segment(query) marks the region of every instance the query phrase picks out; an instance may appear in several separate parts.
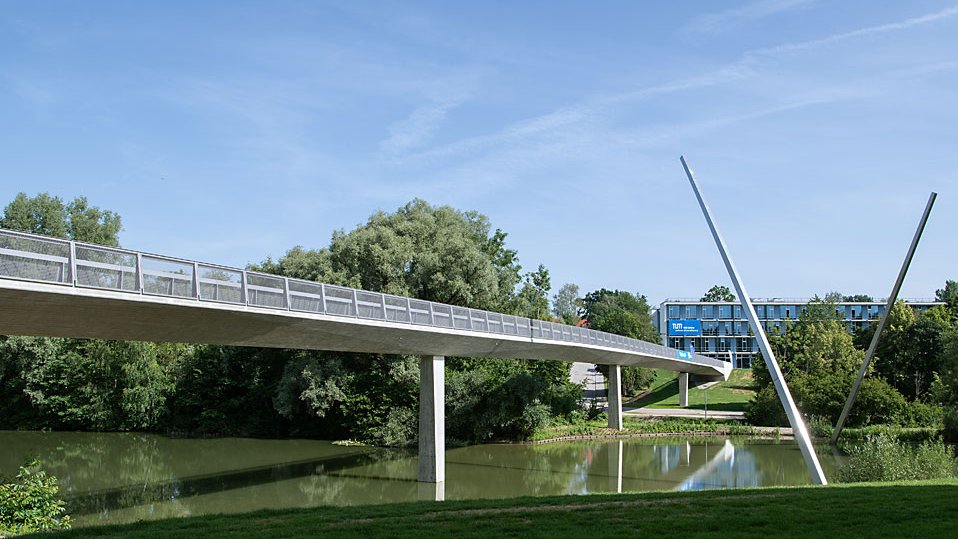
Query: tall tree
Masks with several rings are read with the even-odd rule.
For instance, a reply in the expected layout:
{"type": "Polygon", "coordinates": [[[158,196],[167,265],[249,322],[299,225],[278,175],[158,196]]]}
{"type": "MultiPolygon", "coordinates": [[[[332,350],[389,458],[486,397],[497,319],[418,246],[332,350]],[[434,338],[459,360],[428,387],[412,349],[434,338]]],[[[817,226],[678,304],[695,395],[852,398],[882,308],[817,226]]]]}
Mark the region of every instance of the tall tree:
{"type": "Polygon", "coordinates": [[[649,305],[644,295],[635,295],[626,291],[614,290],[608,290],[603,288],[586,295],[583,300],[584,317],[588,322],[590,328],[655,343],[659,342],[659,337],[652,322],[649,305]]]}
{"type": "Polygon", "coordinates": [[[548,270],[541,263],[535,272],[527,273],[523,278],[522,284],[516,296],[512,310],[515,314],[533,319],[552,320],[549,305],[548,294],[551,289],[551,281],[548,270]]]}
{"type": "Polygon", "coordinates": [[[727,286],[715,285],[710,288],[700,300],[703,302],[732,302],[736,300],[736,297],[727,286]]]}
{"type": "Polygon", "coordinates": [[[119,246],[118,235],[122,229],[121,218],[117,213],[90,205],[86,197],[79,196],[66,205],[61,198],[44,193],[31,197],[21,192],[5,208],[0,221],[0,228],[20,231],[108,246],[119,246]]]}
{"type": "Polygon", "coordinates": [[[553,298],[553,313],[565,323],[575,325],[580,321],[583,310],[583,301],[580,295],[580,290],[578,285],[571,283],[563,284],[553,298]]]}
{"type": "Polygon", "coordinates": [[[349,232],[339,231],[334,233],[329,247],[317,250],[305,250],[298,246],[274,263],[271,259],[251,268],[299,278],[303,278],[463,306],[496,310],[508,309],[520,279],[520,269],[516,252],[505,247],[506,234],[500,230],[493,231],[487,217],[477,212],[462,212],[447,206],[434,207],[422,200],[416,199],[390,214],[379,212],[370,217],[367,223],[349,232]]]}
{"type": "Polygon", "coordinates": [[[951,280],[947,280],[944,287],[941,289],[936,290],[936,300],[940,302],[944,302],[951,315],[953,320],[958,321],[958,281],[951,280]]]}
{"type": "MultiPolygon", "coordinates": [[[[590,328],[655,343],[659,343],[659,338],[653,326],[648,303],[645,296],[617,290],[613,291],[602,288],[586,295],[583,300],[583,318],[587,321],[590,328]]],[[[622,372],[622,391],[626,394],[633,394],[639,390],[648,386],[654,379],[654,372],[650,369],[635,367],[623,367],[622,372]]],[[[607,375],[607,366],[599,365],[600,370],[607,375]]]]}

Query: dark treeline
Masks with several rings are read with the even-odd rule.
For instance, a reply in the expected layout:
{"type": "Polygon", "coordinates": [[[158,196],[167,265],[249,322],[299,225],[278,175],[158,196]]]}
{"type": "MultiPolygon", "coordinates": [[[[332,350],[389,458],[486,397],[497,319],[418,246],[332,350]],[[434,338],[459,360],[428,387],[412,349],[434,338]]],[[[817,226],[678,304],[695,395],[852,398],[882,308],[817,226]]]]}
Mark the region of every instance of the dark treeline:
{"type": "MultiPolygon", "coordinates": [[[[129,430],[179,433],[193,435],[298,436],[357,439],[380,445],[400,446],[414,443],[417,434],[419,377],[417,357],[183,344],[8,336],[0,338],[0,428],[24,429],[129,430]]],[[[575,285],[562,286],[551,310],[549,272],[542,266],[523,274],[516,251],[506,247],[506,233],[493,229],[486,216],[415,200],[391,213],[377,213],[351,232],[335,231],[328,247],[313,250],[297,246],[278,259],[250,265],[253,270],[543,319],[580,323],[584,315],[594,328],[656,341],[644,296],[602,289],[579,299],[575,285]]],[[[478,358],[447,358],[447,436],[455,441],[474,442],[497,438],[522,438],[550,421],[575,419],[586,412],[580,410],[581,387],[569,383],[569,364],[560,362],[518,361],[478,358]]],[[[47,194],[30,197],[22,193],[4,209],[0,227],[114,246],[119,245],[120,216],[92,206],[83,197],[68,203],[47,194]]],[[[627,369],[626,382],[634,390],[648,374],[644,369],[627,369]]]]}

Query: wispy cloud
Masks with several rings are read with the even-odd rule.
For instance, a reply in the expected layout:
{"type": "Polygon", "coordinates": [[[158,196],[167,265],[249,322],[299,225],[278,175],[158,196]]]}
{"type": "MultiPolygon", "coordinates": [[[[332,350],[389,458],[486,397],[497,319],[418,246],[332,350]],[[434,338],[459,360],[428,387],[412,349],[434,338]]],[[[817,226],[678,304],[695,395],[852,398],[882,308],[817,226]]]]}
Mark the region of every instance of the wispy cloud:
{"type": "Polygon", "coordinates": [[[408,117],[392,126],[389,130],[390,136],[380,143],[380,150],[388,156],[394,156],[420,147],[429,141],[435,131],[439,129],[449,112],[462,104],[465,98],[457,97],[442,101],[430,103],[416,108],[408,117]]]}
{"type": "Polygon", "coordinates": [[[694,17],[681,31],[687,35],[702,34],[719,34],[735,28],[747,23],[781,13],[807,7],[816,0],[758,0],[722,12],[705,14],[694,17]]]}
{"type": "MultiPolygon", "coordinates": [[[[568,149],[569,140],[564,138],[558,131],[581,131],[591,124],[601,123],[614,116],[621,107],[645,100],[677,93],[740,82],[760,75],[760,60],[778,57],[801,51],[809,51],[829,44],[926,25],[958,15],[958,5],[933,13],[897,22],[868,27],[811,40],[746,51],[734,62],[699,76],[685,78],[609,95],[595,97],[557,109],[546,114],[513,123],[496,132],[468,138],[431,148],[409,156],[414,161],[430,161],[477,154],[492,148],[501,149],[509,146],[510,153],[522,144],[542,145],[563,138],[561,145],[568,149]]],[[[798,97],[797,104],[760,110],[757,115],[762,116],[795,108],[830,102],[832,99],[798,97]]],[[[771,14],[774,3],[780,10],[796,8],[807,3],[795,0],[769,3],[760,9],[756,7],[748,11],[755,18],[761,13],[771,14]]],[[[746,113],[735,117],[740,121],[753,117],[746,113]]],[[[843,88],[837,91],[844,95],[855,91],[843,88]]]]}
{"type": "Polygon", "coordinates": [[[937,22],[958,15],[958,5],[953,5],[940,11],[896,22],[873,26],[842,33],[834,34],[823,38],[788,44],[784,44],[772,47],[751,51],[747,54],[753,56],[778,56],[783,54],[804,51],[844,41],[911,28],[937,22]]]}

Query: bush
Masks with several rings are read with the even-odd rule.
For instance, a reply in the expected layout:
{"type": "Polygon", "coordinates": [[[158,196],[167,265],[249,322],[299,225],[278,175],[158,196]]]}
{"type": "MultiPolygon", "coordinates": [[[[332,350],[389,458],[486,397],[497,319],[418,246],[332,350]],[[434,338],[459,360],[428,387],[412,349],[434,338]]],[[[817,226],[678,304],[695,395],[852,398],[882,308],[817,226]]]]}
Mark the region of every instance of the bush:
{"type": "Polygon", "coordinates": [[[943,417],[943,435],[945,440],[950,443],[958,443],[958,407],[954,406],[950,406],[944,410],[943,417]]]}
{"type": "Polygon", "coordinates": [[[903,427],[925,427],[940,428],[943,423],[944,410],[941,406],[917,401],[913,401],[907,403],[900,411],[895,422],[903,427]]]}
{"type": "Polygon", "coordinates": [[[867,437],[866,442],[847,447],[848,461],[839,471],[838,478],[840,482],[919,480],[953,478],[956,473],[956,458],[940,439],[922,443],[916,447],[900,442],[892,435],[884,433],[867,437]]]}
{"type": "Polygon", "coordinates": [[[20,467],[15,478],[4,480],[0,487],[0,534],[8,533],[19,534],[50,530],[65,529],[70,527],[70,517],[64,514],[65,503],[57,498],[58,490],[57,479],[49,475],[42,469],[38,460],[34,460],[20,467]]]}
{"type": "Polygon", "coordinates": [[[753,425],[770,426],[787,426],[788,422],[780,401],[773,386],[767,385],[758,391],[750,402],[746,405],[746,418],[749,423],[753,425]]]}

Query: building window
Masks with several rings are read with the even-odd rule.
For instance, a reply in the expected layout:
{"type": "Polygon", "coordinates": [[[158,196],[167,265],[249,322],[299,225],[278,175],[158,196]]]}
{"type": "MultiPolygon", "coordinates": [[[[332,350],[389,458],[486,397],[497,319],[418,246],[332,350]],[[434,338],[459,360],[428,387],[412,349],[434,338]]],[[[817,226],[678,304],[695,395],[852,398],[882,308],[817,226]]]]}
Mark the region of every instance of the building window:
{"type": "Polygon", "coordinates": [[[776,317],[776,307],[772,305],[770,305],[766,307],[767,320],[768,319],[775,319],[776,317]]]}
{"type": "Polygon", "coordinates": [[[718,352],[728,352],[729,350],[729,344],[727,339],[725,338],[720,338],[718,344],[718,352]]]}
{"type": "Polygon", "coordinates": [[[682,349],[682,339],[680,338],[674,338],[672,339],[671,340],[671,347],[677,349],[682,349]]]}
{"type": "Polygon", "coordinates": [[[736,304],[733,308],[733,318],[738,319],[744,318],[743,317],[743,315],[741,306],[737,305],[736,304]]]}
{"type": "Polygon", "coordinates": [[[740,338],[737,344],[737,352],[752,352],[752,338],[740,338]]]}
{"type": "Polygon", "coordinates": [[[703,322],[702,327],[703,335],[707,335],[716,336],[718,335],[718,322],[712,321],[708,322],[703,322]]]}
{"type": "Polygon", "coordinates": [[[720,305],[719,308],[719,319],[731,319],[731,305],[720,305]]]}
{"type": "Polygon", "coordinates": [[[702,319],[709,319],[714,318],[714,311],[713,306],[709,305],[704,305],[706,306],[702,306],[702,319]]]}
{"type": "Polygon", "coordinates": [[[671,319],[679,319],[680,317],[680,307],[676,305],[670,305],[668,311],[670,320],[671,319]]]}
{"type": "Polygon", "coordinates": [[[695,306],[694,306],[688,305],[690,306],[686,306],[685,313],[685,318],[688,319],[694,319],[696,318],[695,313],[695,306]]]}

